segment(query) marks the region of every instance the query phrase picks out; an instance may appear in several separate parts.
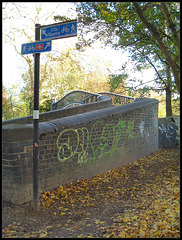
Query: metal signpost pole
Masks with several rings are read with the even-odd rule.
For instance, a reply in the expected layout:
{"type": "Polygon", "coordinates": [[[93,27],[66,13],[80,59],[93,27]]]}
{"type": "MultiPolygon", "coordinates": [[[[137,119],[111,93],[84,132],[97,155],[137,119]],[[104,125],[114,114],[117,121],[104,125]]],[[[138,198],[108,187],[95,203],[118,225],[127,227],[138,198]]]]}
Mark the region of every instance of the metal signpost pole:
{"type": "MultiPolygon", "coordinates": [[[[38,165],[39,157],[38,152],[39,146],[38,148],[39,140],[39,78],[40,58],[40,53],[35,53],[34,56],[34,102],[33,121],[33,210],[38,211],[39,196],[38,195],[38,185],[39,181],[38,170],[38,165]]],[[[35,24],[35,41],[39,41],[40,39],[40,24],[35,24]]]]}
{"type": "Polygon", "coordinates": [[[55,39],[77,36],[77,20],[73,20],[67,22],[42,26],[39,24],[35,24],[35,43],[28,43],[22,44],[21,49],[21,55],[28,54],[34,54],[34,99],[33,122],[33,210],[38,211],[39,197],[38,195],[39,173],[38,169],[39,165],[39,157],[38,153],[39,149],[39,80],[40,58],[40,53],[43,52],[51,51],[52,41],[50,40],[55,39]],[[40,34],[41,38],[42,41],[40,41],[40,34]]]}

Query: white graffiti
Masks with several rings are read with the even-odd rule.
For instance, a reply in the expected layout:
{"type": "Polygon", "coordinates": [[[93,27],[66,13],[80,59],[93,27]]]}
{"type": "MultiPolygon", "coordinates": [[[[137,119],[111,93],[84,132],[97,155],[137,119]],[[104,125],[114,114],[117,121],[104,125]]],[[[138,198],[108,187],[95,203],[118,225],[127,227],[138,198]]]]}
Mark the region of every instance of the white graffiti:
{"type": "Polygon", "coordinates": [[[146,122],[142,121],[141,122],[139,126],[140,132],[143,139],[144,136],[149,144],[149,136],[150,136],[149,132],[146,132],[144,127],[145,123],[146,122]]]}
{"type": "Polygon", "coordinates": [[[163,135],[164,132],[166,136],[166,140],[167,138],[170,143],[171,141],[170,137],[171,138],[172,138],[175,132],[175,128],[169,124],[165,127],[164,123],[163,125],[162,123],[160,128],[159,126],[159,129],[163,135]]]}

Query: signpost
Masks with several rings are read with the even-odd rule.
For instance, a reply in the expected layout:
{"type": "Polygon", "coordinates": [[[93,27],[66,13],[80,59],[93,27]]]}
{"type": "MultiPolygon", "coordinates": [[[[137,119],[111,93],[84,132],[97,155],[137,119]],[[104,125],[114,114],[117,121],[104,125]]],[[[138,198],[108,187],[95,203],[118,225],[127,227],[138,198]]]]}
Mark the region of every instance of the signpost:
{"type": "Polygon", "coordinates": [[[40,57],[40,53],[44,52],[51,51],[52,43],[51,39],[56,39],[77,36],[77,20],[73,20],[71,21],[49,25],[42,26],[39,24],[35,24],[35,43],[30,43],[22,44],[21,49],[21,55],[28,54],[34,54],[34,99],[33,122],[33,209],[38,212],[38,204],[39,200],[38,195],[38,184],[39,180],[38,173],[38,163],[39,157],[38,153],[39,145],[39,108],[39,83],[40,57]],[[40,34],[41,36],[41,42],[40,39],[40,34]],[[41,30],[41,35],[40,33],[41,30]]]}
{"type": "Polygon", "coordinates": [[[56,39],[63,38],[72,37],[77,35],[77,22],[76,20],[72,20],[72,21],[60,23],[59,24],[55,24],[43,26],[41,26],[41,38],[42,40],[47,39],[56,39]]]}
{"type": "MultiPolygon", "coordinates": [[[[39,86],[39,82],[40,58],[40,53],[35,53],[34,58],[34,101],[33,120],[33,209],[36,211],[38,211],[38,183],[39,179],[38,174],[38,167],[39,155],[38,156],[39,139],[38,135],[39,129],[39,86]]],[[[35,24],[35,40],[38,41],[40,40],[40,24],[35,24]]],[[[40,43],[37,43],[37,46],[40,46],[40,43]]]]}
{"type": "Polygon", "coordinates": [[[45,41],[39,42],[30,43],[22,44],[21,51],[21,53],[22,55],[27,54],[31,54],[44,52],[51,51],[51,43],[52,43],[50,39],[49,41],[45,41]]]}

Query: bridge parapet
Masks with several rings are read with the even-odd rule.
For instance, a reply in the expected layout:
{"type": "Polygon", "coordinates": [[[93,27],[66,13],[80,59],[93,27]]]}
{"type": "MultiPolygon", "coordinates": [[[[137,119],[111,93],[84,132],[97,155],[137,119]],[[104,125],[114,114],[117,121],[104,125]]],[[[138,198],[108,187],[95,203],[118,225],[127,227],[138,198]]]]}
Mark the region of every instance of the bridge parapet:
{"type": "MultiPolygon", "coordinates": [[[[155,99],[143,99],[134,103],[117,106],[112,106],[85,112],[69,116],[56,118],[39,123],[39,191],[47,191],[65,184],[86,178],[89,178],[117,167],[123,166],[150,154],[157,151],[158,147],[158,101],[155,99]]],[[[3,200],[11,201],[13,203],[20,204],[32,200],[33,196],[32,178],[33,168],[33,123],[23,125],[13,124],[6,125],[2,127],[2,192],[3,200]]],[[[65,110],[73,110],[77,108],[90,106],[96,103],[91,103],[65,110]]],[[[55,110],[54,112],[64,110],[55,110]]]]}
{"type": "Polygon", "coordinates": [[[131,97],[118,94],[114,93],[106,92],[102,92],[98,94],[101,94],[103,96],[108,96],[112,98],[112,104],[115,106],[122,105],[135,102],[136,100],[136,98],[131,97]]]}
{"type": "Polygon", "coordinates": [[[75,105],[79,105],[91,103],[99,101],[99,96],[101,95],[94,93],[92,93],[84,91],[76,90],[78,91],[73,91],[64,96],[63,98],[58,101],[54,103],[52,103],[51,109],[54,110],[61,109],[65,109],[67,107],[74,107],[74,103],[75,105]]]}
{"type": "MultiPolygon", "coordinates": [[[[78,114],[97,110],[110,107],[112,106],[112,99],[108,96],[104,96],[97,94],[92,94],[87,92],[81,91],[75,91],[70,93],[60,100],[52,105],[53,109],[50,111],[44,113],[40,113],[39,116],[39,121],[42,122],[49,121],[57,118],[61,118],[78,114]],[[79,97],[74,94],[78,94],[78,92],[81,93],[79,97]],[[75,98],[72,97],[75,96],[75,98]]],[[[3,125],[14,124],[32,124],[33,122],[33,115],[29,115],[29,116],[18,118],[3,121],[2,123],[3,125]]]]}

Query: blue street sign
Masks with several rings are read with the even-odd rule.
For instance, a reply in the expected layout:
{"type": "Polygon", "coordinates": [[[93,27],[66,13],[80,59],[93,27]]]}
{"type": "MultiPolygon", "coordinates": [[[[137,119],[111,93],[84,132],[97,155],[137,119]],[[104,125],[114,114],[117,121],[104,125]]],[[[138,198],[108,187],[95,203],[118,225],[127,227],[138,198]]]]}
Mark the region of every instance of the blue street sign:
{"type": "Polygon", "coordinates": [[[57,39],[61,38],[72,37],[77,35],[77,20],[73,20],[69,22],[64,22],[62,23],[49,25],[45,26],[41,26],[41,40],[48,39],[57,39]]]}
{"type": "Polygon", "coordinates": [[[30,43],[22,44],[21,49],[21,53],[22,55],[27,54],[31,54],[44,52],[51,51],[51,40],[47,41],[41,41],[30,43]]]}

